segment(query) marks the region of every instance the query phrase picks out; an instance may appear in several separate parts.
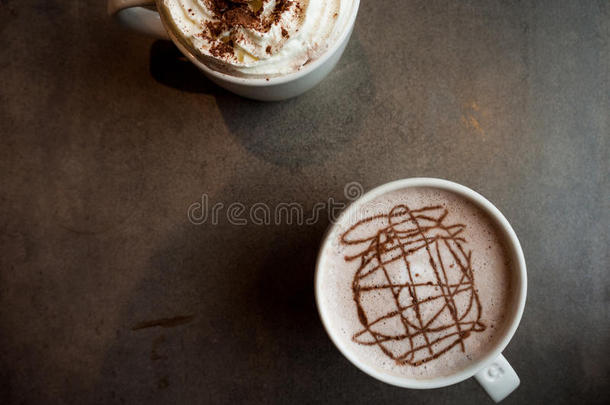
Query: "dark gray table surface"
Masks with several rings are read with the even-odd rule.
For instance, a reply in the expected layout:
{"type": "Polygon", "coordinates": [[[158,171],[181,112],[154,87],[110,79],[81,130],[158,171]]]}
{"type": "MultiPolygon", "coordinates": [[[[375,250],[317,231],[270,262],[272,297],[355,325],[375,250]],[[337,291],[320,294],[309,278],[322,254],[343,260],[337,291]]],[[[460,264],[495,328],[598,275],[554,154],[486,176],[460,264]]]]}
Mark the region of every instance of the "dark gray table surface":
{"type": "Polygon", "coordinates": [[[463,404],[492,402],[474,380],[431,391],[403,390],[374,380],[352,366],[333,346],[318,320],[312,288],[315,257],[328,217],[309,225],[231,225],[222,214],[217,223],[192,224],[186,216],[190,206],[206,196],[210,204],[299,203],[307,210],[331,198],[345,203],[344,185],[358,181],[366,190],[393,179],[421,176],[448,178],[475,189],[496,204],[512,224],[522,243],[528,265],[529,294],[521,325],[505,353],[521,378],[521,386],[504,403],[603,403],[609,399],[610,362],[609,186],[610,3],[606,1],[363,1],[354,35],[340,64],[319,87],[292,101],[270,104],[247,101],[217,88],[179,57],[173,45],[126,32],[107,18],[103,1],[0,0],[0,403],[310,403],[314,402],[463,404]]]}

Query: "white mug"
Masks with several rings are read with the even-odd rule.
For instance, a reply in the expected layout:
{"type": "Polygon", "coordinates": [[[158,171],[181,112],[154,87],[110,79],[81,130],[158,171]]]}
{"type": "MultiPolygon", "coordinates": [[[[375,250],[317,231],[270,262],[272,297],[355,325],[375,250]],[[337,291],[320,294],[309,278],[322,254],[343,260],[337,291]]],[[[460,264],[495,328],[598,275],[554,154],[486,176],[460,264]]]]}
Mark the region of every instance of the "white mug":
{"type": "Polygon", "coordinates": [[[322,305],[321,295],[320,274],[325,268],[325,258],[323,253],[327,244],[332,243],[329,237],[332,233],[332,224],[324,238],[317,261],[314,285],[317,306],[323,324],[330,338],[344,356],[364,372],[377,379],[390,384],[406,388],[421,389],[439,388],[457,383],[474,376],[494,401],[499,402],[516,389],[520,382],[516,373],[501,353],[507,345],[514,334],[521,319],[525,304],[527,287],[526,268],[523,252],[516,234],[507,220],[495,206],[481,195],[466,187],[450,181],[430,178],[412,178],[391,182],[378,187],[363,195],[344,210],[336,223],[340,223],[344,217],[357,218],[356,212],[361,205],[389,192],[412,187],[427,187],[444,190],[455,194],[469,201],[489,215],[503,234],[507,242],[507,249],[514,264],[514,306],[507,314],[507,327],[504,334],[492,349],[478,361],[474,362],[464,369],[451,375],[434,378],[419,379],[402,377],[381,372],[362,362],[353,354],[330,324],[329,309],[322,305]]]}
{"type": "Polygon", "coordinates": [[[265,78],[248,78],[232,76],[213,69],[201,61],[178,40],[172,30],[167,28],[167,25],[161,15],[150,7],[163,0],[108,0],[108,12],[111,16],[115,16],[123,25],[156,38],[172,40],[182,53],[194,64],[212,81],[218,85],[236,94],[248,98],[265,101],[276,101],[291,98],[299,95],[316,86],[336,65],[343,53],[352,33],[359,6],[359,0],[354,0],[347,26],[337,39],[323,55],[295,72],[275,77],[265,78]]]}

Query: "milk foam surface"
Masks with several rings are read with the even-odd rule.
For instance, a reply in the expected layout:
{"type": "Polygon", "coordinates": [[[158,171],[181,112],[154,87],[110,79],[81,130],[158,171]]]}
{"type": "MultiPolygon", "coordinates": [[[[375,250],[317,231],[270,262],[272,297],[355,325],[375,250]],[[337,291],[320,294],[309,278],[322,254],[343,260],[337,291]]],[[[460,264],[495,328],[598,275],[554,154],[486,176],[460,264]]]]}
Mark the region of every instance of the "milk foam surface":
{"type": "Polygon", "coordinates": [[[236,1],[224,0],[220,2],[213,0],[162,0],[167,15],[173,23],[177,32],[201,58],[210,62],[215,69],[242,76],[277,76],[297,71],[305,64],[319,57],[338,37],[346,28],[353,4],[353,0],[264,0],[236,1]],[[247,7],[257,13],[250,20],[241,24],[239,19],[235,20],[235,24],[222,24],[224,16],[219,14],[217,4],[241,7],[247,7]],[[230,45],[230,52],[225,52],[230,45]],[[210,31],[209,27],[217,27],[210,31]]]}
{"type": "MultiPolygon", "coordinates": [[[[327,321],[327,327],[335,332],[348,350],[363,362],[385,373],[413,378],[431,378],[449,375],[461,370],[488,353],[502,335],[506,314],[512,303],[511,275],[512,267],[503,237],[486,213],[461,197],[449,192],[433,188],[419,187],[400,190],[383,195],[365,204],[357,210],[357,215],[343,216],[340,223],[336,224],[324,248],[318,276],[320,306],[327,321]],[[435,346],[439,353],[451,339],[441,338],[444,332],[447,336],[452,329],[442,327],[454,323],[450,310],[441,311],[435,318],[432,314],[439,313],[445,302],[442,298],[425,300],[426,294],[430,297],[439,296],[439,287],[425,285],[436,277],[425,249],[418,249],[408,256],[409,272],[391,263],[385,266],[394,284],[409,283],[424,285],[419,290],[420,316],[430,324],[429,330],[441,330],[418,335],[410,339],[383,342],[387,352],[404,361],[397,361],[382,350],[378,344],[366,344],[375,341],[358,314],[356,299],[363,309],[370,326],[371,320],[382,319],[372,327],[377,336],[402,336],[406,329],[398,316],[388,317],[388,311],[397,308],[391,290],[405,307],[412,303],[408,288],[382,289],[363,292],[372,286],[386,283],[384,272],[371,272],[372,264],[362,265],[362,258],[347,261],[345,257],[356,256],[371,245],[371,238],[388,223],[384,218],[362,223],[343,237],[350,228],[364,218],[388,213],[397,205],[406,205],[410,211],[425,207],[441,206],[432,210],[419,212],[422,218],[438,219],[446,209],[447,214],[441,222],[449,227],[458,223],[466,226],[450,228],[450,233],[462,229],[457,237],[466,254],[457,260],[465,263],[469,252],[474,285],[471,291],[461,287],[464,292],[455,294],[454,303],[458,316],[463,318],[461,329],[476,325],[460,344],[456,344],[437,357],[419,364],[418,360],[429,358],[433,352],[423,349],[410,355],[401,355],[414,347],[426,346],[425,339],[433,341],[440,336],[435,346]],[[362,243],[346,244],[345,239],[349,241],[366,240],[362,243]],[[355,284],[360,291],[357,300],[354,293],[355,284]],[[473,296],[480,302],[479,308],[473,296]]],[[[454,274],[461,274],[449,259],[450,253],[457,245],[446,245],[445,253],[439,252],[445,262],[448,284],[458,285],[454,274]]],[[[413,308],[402,311],[406,318],[418,327],[413,308]]],[[[445,233],[428,231],[427,237],[442,237],[445,233]]],[[[396,250],[391,249],[384,253],[389,258],[396,250]]],[[[400,225],[407,231],[410,221],[400,225]]],[[[460,336],[457,329],[451,340],[460,336]]],[[[366,255],[363,260],[370,260],[372,256],[366,255]]],[[[413,333],[412,325],[405,327],[413,333]]]]}

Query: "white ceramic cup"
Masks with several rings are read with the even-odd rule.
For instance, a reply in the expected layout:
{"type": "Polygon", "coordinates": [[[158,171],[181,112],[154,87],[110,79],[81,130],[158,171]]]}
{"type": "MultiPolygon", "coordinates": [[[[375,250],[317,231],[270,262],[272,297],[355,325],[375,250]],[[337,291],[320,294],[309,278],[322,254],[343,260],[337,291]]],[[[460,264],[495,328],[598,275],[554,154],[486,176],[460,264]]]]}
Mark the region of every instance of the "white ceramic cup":
{"type": "Polygon", "coordinates": [[[361,361],[350,350],[331,323],[327,308],[322,305],[321,295],[320,274],[325,271],[326,265],[323,253],[327,244],[332,242],[329,238],[333,229],[332,224],[324,238],[317,261],[314,285],[317,306],[323,324],[332,341],[344,356],[364,372],[377,379],[390,384],[406,388],[421,389],[439,388],[457,383],[474,376],[494,401],[499,402],[516,389],[520,381],[514,370],[501,353],[507,345],[514,334],[521,319],[525,304],[527,285],[525,259],[518,238],[508,221],[496,207],[481,195],[466,187],[450,181],[431,178],[410,178],[387,183],[372,190],[360,197],[344,210],[336,222],[340,223],[346,218],[358,218],[356,212],[363,204],[389,192],[414,187],[426,187],[448,191],[469,201],[488,214],[499,230],[505,237],[508,251],[514,264],[513,285],[514,305],[507,314],[505,333],[497,342],[495,346],[479,360],[460,371],[450,375],[435,378],[417,379],[398,376],[382,372],[361,361]]]}
{"type": "Polygon", "coordinates": [[[180,42],[157,11],[150,8],[156,4],[156,0],[108,0],[108,13],[116,18],[125,26],[156,38],[172,40],[184,55],[204,73],[207,77],[218,85],[238,95],[248,98],[265,101],[276,101],[291,98],[299,95],[316,86],[336,65],[343,53],[352,33],[359,6],[359,0],[354,0],[347,26],[337,39],[324,54],[312,62],[305,65],[298,71],[289,74],[268,78],[247,78],[232,76],[213,69],[201,61],[180,42]]]}

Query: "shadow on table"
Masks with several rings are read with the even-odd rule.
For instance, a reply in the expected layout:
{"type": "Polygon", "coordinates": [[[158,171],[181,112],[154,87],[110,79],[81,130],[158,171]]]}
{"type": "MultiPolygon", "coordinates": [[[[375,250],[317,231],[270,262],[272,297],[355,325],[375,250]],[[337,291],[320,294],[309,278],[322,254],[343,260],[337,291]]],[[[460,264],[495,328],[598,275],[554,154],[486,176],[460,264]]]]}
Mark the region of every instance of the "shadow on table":
{"type": "Polygon", "coordinates": [[[138,403],[151,398],[156,403],[182,398],[181,402],[190,402],[195,398],[216,402],[233,402],[249,398],[250,403],[263,402],[277,395],[291,397],[325,380],[324,374],[329,366],[328,362],[342,366],[318,319],[313,292],[313,281],[316,253],[324,224],[313,227],[271,227],[218,225],[212,229],[212,225],[197,226],[188,224],[172,236],[165,246],[160,247],[121,306],[116,336],[107,350],[95,393],[104,402],[138,403]],[[320,361],[320,355],[327,352],[326,361],[320,361]]]}
{"type": "Polygon", "coordinates": [[[178,90],[194,93],[216,94],[224,91],[207,78],[198,68],[187,59],[171,41],[158,40],[153,43],[150,52],[150,72],[153,78],[160,83],[178,90]]]}
{"type": "Polygon", "coordinates": [[[365,126],[363,122],[372,108],[375,92],[370,69],[355,33],[342,58],[334,70],[317,87],[298,97],[280,102],[260,102],[242,98],[220,88],[209,80],[193,65],[189,62],[170,41],[157,41],[152,46],[150,69],[152,76],[159,82],[180,90],[214,95],[218,106],[228,130],[248,151],[259,158],[278,166],[294,169],[314,164],[319,164],[331,159],[348,143],[357,137],[365,126]]]}
{"type": "Polygon", "coordinates": [[[243,99],[224,93],[217,95],[217,102],[227,127],[244,148],[257,157],[278,166],[292,169],[321,164],[336,157],[338,152],[355,139],[361,132],[370,109],[374,107],[372,101],[375,93],[370,70],[360,43],[355,33],[343,56],[336,67],[319,85],[300,96],[282,102],[262,103],[243,99]]]}

